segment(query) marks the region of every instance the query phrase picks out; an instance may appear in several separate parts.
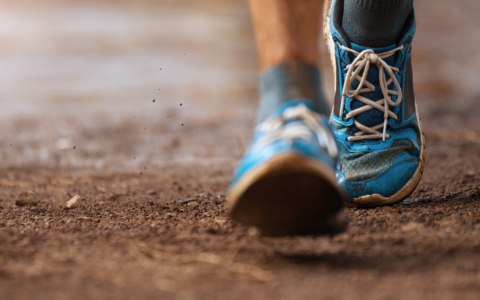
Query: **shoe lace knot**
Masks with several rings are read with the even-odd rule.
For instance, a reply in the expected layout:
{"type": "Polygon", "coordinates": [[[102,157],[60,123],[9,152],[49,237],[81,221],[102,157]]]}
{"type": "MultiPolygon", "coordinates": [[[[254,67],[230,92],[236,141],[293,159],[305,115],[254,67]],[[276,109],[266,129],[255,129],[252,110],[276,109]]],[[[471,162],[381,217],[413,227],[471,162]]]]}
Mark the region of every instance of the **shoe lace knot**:
{"type": "Polygon", "coordinates": [[[368,127],[353,119],[353,124],[360,130],[352,136],[347,138],[348,141],[356,141],[370,139],[380,139],[384,140],[391,137],[386,131],[389,118],[398,119],[397,115],[390,111],[389,106],[396,106],[402,103],[403,98],[402,89],[393,71],[399,72],[398,68],[388,65],[384,60],[404,48],[403,45],[392,50],[381,53],[376,53],[371,49],[367,49],[361,52],[359,52],[344,46],[340,47],[356,56],[353,62],[345,68],[348,69],[343,89],[339,115],[343,118],[343,112],[346,98],[350,98],[355,99],[365,104],[365,105],[349,112],[345,117],[352,118],[371,109],[376,109],[384,113],[384,120],[383,124],[379,124],[372,127],[368,127]],[[374,101],[359,94],[375,92],[375,86],[367,80],[368,71],[372,64],[378,68],[379,72],[379,84],[384,98],[376,101],[374,101]],[[355,79],[360,83],[355,90],[350,90],[355,79]],[[396,91],[387,88],[393,81],[396,91]],[[392,101],[391,95],[397,96],[396,102],[392,101]],[[387,82],[385,72],[389,74],[390,78],[387,82]],[[383,127],[383,132],[377,131],[383,127]],[[362,76],[358,75],[363,70],[362,76]]]}
{"type": "Polygon", "coordinates": [[[305,104],[301,104],[285,109],[280,116],[271,117],[259,125],[258,129],[265,134],[257,144],[260,147],[264,146],[278,140],[290,140],[303,139],[311,141],[313,137],[312,132],[316,133],[319,145],[327,151],[331,157],[337,157],[338,151],[335,140],[330,131],[329,131],[321,125],[321,119],[320,115],[311,110],[305,104]],[[288,121],[297,120],[301,122],[288,122],[288,121]]]}

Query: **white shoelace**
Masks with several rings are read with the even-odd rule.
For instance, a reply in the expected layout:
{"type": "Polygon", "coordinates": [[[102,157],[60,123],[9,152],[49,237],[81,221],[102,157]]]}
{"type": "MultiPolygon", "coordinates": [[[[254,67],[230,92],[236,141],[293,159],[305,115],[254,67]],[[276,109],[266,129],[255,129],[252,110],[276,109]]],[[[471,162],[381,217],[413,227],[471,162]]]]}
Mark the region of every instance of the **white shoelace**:
{"type": "Polygon", "coordinates": [[[399,71],[399,69],[388,65],[383,59],[392,56],[399,50],[403,49],[403,45],[392,50],[382,53],[377,54],[371,49],[364,50],[360,53],[342,45],[342,49],[352,53],[357,57],[351,64],[347,66],[348,71],[346,77],[343,89],[339,115],[342,117],[346,98],[353,98],[367,105],[353,110],[347,114],[347,118],[354,117],[372,109],[376,109],[384,113],[384,123],[371,127],[365,126],[354,119],[354,124],[360,131],[354,134],[354,136],[346,138],[349,141],[356,141],[370,139],[382,139],[384,142],[386,138],[390,138],[390,135],[386,133],[388,118],[399,119],[393,112],[389,110],[389,106],[397,106],[403,101],[402,89],[393,71],[399,71]],[[375,86],[367,81],[366,78],[371,64],[376,65],[379,70],[379,81],[384,99],[374,101],[360,95],[362,93],[375,92],[375,86]],[[360,82],[356,90],[350,90],[352,84],[355,79],[360,82]],[[389,90],[388,87],[393,82],[398,91],[389,90]],[[393,102],[390,95],[398,96],[396,102],[393,102]],[[385,69],[390,76],[390,80],[386,81],[385,69]],[[377,130],[383,127],[383,134],[377,130]],[[364,69],[362,77],[358,75],[364,69]]]}
{"type": "Polygon", "coordinates": [[[320,116],[303,104],[301,104],[287,109],[279,116],[270,118],[259,125],[259,129],[265,133],[265,136],[256,144],[260,147],[278,140],[286,139],[290,140],[303,139],[311,141],[314,136],[312,135],[312,131],[316,133],[318,141],[321,147],[327,150],[331,157],[337,157],[338,151],[335,140],[330,132],[320,125],[320,116]],[[284,125],[285,121],[299,119],[303,122],[295,122],[284,125]]]}

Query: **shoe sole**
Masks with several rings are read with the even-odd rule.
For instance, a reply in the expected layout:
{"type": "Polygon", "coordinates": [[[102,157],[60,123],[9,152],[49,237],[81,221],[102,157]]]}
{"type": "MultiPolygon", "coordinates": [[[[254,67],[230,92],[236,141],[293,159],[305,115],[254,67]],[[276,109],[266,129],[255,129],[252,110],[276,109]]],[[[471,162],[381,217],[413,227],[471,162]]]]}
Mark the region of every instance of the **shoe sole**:
{"type": "Polygon", "coordinates": [[[334,234],[347,230],[347,222],[342,208],[345,196],[342,190],[338,187],[335,172],[316,160],[307,158],[297,154],[288,153],[276,156],[268,162],[244,175],[229,193],[228,203],[230,216],[238,222],[255,227],[263,236],[313,235],[334,234]]]}
{"type": "MultiPolygon", "coordinates": [[[[425,137],[422,124],[419,117],[417,107],[415,107],[417,119],[420,128],[422,145],[421,146],[420,163],[411,179],[396,193],[389,197],[384,197],[379,194],[375,194],[358,197],[353,199],[351,203],[346,203],[346,206],[367,207],[371,207],[389,205],[402,201],[410,196],[418,185],[422,176],[423,172],[426,153],[425,149],[426,145],[425,137]]],[[[335,65],[335,55],[334,44],[331,32],[331,13],[335,0],[324,0],[324,7],[323,30],[325,43],[326,43],[332,66],[335,80],[337,80],[337,77],[335,65]]],[[[336,90],[336,81],[333,86],[336,90]]]]}

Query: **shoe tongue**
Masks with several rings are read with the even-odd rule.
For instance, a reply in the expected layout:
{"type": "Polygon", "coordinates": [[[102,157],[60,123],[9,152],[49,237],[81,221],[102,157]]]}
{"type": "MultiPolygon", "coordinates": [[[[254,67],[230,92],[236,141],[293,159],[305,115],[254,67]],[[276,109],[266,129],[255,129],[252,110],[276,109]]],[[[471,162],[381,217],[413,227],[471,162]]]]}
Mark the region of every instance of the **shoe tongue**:
{"type": "MultiPolygon", "coordinates": [[[[375,86],[375,92],[365,93],[359,94],[362,96],[375,101],[383,99],[383,95],[379,83],[379,69],[375,65],[371,64],[366,79],[375,86]]],[[[356,116],[355,119],[362,124],[366,126],[371,127],[383,123],[383,112],[375,109],[371,109],[371,110],[356,116]]],[[[396,44],[387,47],[377,48],[372,48],[366,47],[351,43],[352,49],[358,52],[361,52],[368,49],[372,49],[376,53],[383,53],[392,50],[396,48],[396,44]]],[[[351,111],[366,105],[365,104],[357,100],[353,100],[351,104],[351,111]]],[[[384,59],[383,59],[388,65],[393,66],[395,63],[395,55],[393,55],[384,59]]],[[[358,87],[359,83],[356,79],[352,85],[351,89],[355,89],[358,87]]],[[[386,72],[386,80],[389,80],[390,76],[386,72]]],[[[362,76],[363,71],[358,75],[362,76]]],[[[393,88],[390,85],[389,88],[393,88]]]]}
{"type": "MultiPolygon", "coordinates": [[[[389,46],[378,48],[365,47],[363,46],[352,43],[351,44],[352,49],[358,52],[362,52],[362,51],[370,49],[372,50],[376,53],[381,53],[386,52],[392,50],[396,48],[396,44],[394,44],[389,46]]],[[[390,63],[386,60],[391,60],[393,65],[394,57],[395,56],[392,56],[385,59],[383,60],[386,62],[390,65],[390,63]]]]}

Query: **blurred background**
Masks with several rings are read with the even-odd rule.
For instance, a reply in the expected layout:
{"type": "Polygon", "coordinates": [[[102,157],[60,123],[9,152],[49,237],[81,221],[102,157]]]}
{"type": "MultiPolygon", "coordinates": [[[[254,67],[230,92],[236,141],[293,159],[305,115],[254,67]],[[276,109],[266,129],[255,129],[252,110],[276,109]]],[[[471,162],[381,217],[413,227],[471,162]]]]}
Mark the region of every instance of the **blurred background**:
{"type": "Polygon", "coordinates": [[[115,1],[111,0],[89,1],[56,0],[38,1],[20,0],[0,2],[0,119],[1,167],[76,167],[94,169],[134,170],[148,165],[153,167],[178,160],[183,162],[203,158],[199,163],[207,163],[211,159],[223,159],[242,152],[241,140],[250,129],[248,124],[232,137],[228,132],[235,121],[250,122],[256,105],[256,67],[255,54],[246,1],[115,1]],[[212,130],[223,134],[221,143],[211,134],[212,130]],[[212,125],[225,124],[225,130],[212,125]]]}
{"type": "MultiPolygon", "coordinates": [[[[148,165],[153,169],[173,163],[211,164],[230,164],[239,157],[248,143],[257,102],[257,78],[255,50],[247,4],[244,0],[223,1],[219,0],[102,0],[96,1],[50,0],[39,1],[27,0],[10,1],[0,0],[0,168],[39,166],[43,168],[72,167],[88,170],[136,170],[148,165]]],[[[443,128],[464,128],[478,125],[475,106],[480,90],[477,71],[480,67],[479,1],[471,0],[449,1],[445,0],[417,1],[418,28],[414,50],[414,76],[418,102],[426,130],[434,135],[443,128]]],[[[325,93],[332,100],[332,76],[325,49],[321,40],[323,82],[325,93]]]]}

